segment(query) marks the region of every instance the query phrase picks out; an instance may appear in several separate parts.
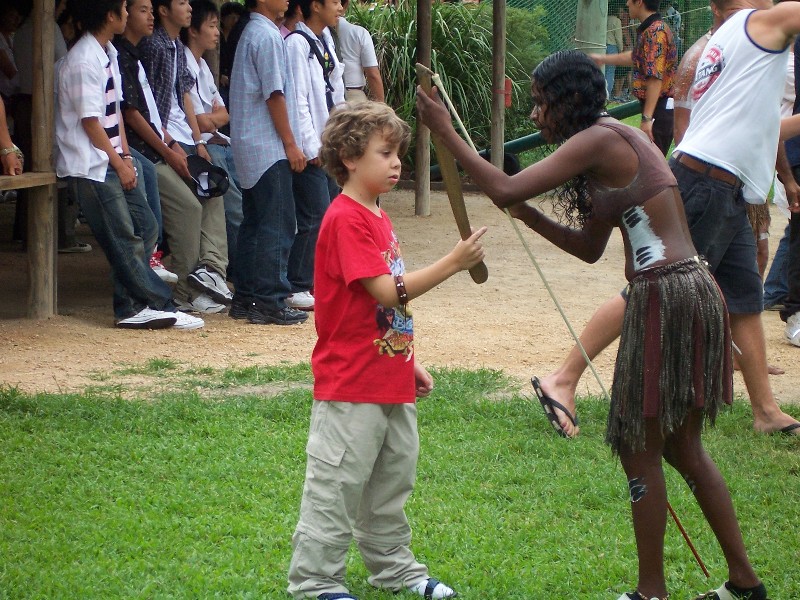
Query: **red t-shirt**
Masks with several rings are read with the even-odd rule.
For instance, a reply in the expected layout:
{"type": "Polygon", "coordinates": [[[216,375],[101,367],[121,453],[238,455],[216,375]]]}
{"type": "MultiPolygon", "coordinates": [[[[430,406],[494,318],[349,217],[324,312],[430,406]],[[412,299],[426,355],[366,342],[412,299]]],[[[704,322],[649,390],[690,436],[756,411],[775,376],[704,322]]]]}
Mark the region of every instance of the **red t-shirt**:
{"type": "Polygon", "coordinates": [[[315,323],[318,339],[312,354],[315,399],[386,404],[415,402],[413,343],[413,322],[409,305],[404,309],[383,307],[367,291],[359,280],[384,274],[401,275],[405,269],[397,238],[388,215],[382,209],[379,216],[349,197],[341,194],[332,203],[322,221],[316,249],[314,286],[315,304],[315,323]]]}

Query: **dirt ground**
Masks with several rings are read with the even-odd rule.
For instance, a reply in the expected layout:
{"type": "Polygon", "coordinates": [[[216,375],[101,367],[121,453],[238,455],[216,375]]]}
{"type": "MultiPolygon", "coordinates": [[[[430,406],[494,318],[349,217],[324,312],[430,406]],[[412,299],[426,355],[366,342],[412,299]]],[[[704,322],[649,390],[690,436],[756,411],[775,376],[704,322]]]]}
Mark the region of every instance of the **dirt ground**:
{"type": "MultiPolygon", "coordinates": [[[[194,331],[126,331],[114,329],[108,264],[84,225],[79,231],[82,239],[96,246],[89,254],[59,255],[58,317],[38,322],[24,318],[27,310],[27,256],[10,239],[13,203],[0,204],[0,383],[29,392],[79,391],[92,383],[91,377],[161,357],[196,366],[239,367],[308,361],[316,338],[313,322],[291,327],[249,325],[222,315],[207,315],[205,328],[194,331]]],[[[532,374],[544,375],[557,366],[573,343],[570,334],[505,215],[480,194],[467,194],[467,205],[473,226],[489,225],[485,240],[489,281],[476,286],[464,272],[414,301],[417,355],[425,365],[499,368],[517,379],[524,390],[532,374]]],[[[625,286],[621,237],[615,233],[605,255],[595,265],[588,265],[568,255],[526,230],[524,235],[572,325],[577,333],[602,302],[625,286]]],[[[450,250],[458,238],[445,194],[433,192],[430,217],[414,217],[413,191],[395,191],[383,198],[383,206],[393,219],[409,270],[425,266],[450,250]]],[[[763,317],[770,363],[785,368],[786,374],[770,378],[780,403],[800,402],[800,350],[783,341],[783,326],[776,312],[766,312],[763,317]]],[[[596,367],[605,385],[610,386],[616,345],[597,359],[596,367]]],[[[587,373],[579,386],[579,393],[600,391],[597,382],[587,373]]],[[[773,253],[784,219],[774,213],[771,244],[773,253]]],[[[741,377],[736,374],[736,392],[745,393],[741,377]]]]}

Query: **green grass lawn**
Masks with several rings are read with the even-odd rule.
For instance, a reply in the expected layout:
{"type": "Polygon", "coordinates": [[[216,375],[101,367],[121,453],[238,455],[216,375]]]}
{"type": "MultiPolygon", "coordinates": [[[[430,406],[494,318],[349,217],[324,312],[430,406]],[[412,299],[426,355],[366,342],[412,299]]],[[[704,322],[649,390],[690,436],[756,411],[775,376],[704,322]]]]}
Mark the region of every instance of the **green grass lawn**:
{"type": "MultiPolygon", "coordinates": [[[[152,361],[146,365],[97,376],[98,385],[80,395],[26,395],[9,388],[0,389],[0,598],[285,598],[285,580],[303,480],[311,378],[307,364],[223,371],[189,367],[169,361],[152,361]],[[135,375],[136,388],[124,382],[135,375]]],[[[419,403],[421,450],[417,488],[406,509],[415,532],[413,549],[434,575],[456,587],[464,599],[614,599],[635,584],[636,564],[624,473],[603,442],[606,407],[599,399],[581,398],[582,435],[573,441],[555,437],[537,404],[510,391],[515,386],[497,371],[435,371],[435,394],[419,403]]],[[[704,438],[728,482],[754,565],[767,584],[773,600],[800,599],[800,492],[800,441],[753,434],[749,404],[739,399],[704,438]]],[[[669,497],[713,576],[706,581],[674,524],[668,524],[666,548],[668,583],[675,600],[718,586],[726,577],[726,563],[681,477],[668,472],[669,497]]],[[[356,551],[348,559],[348,586],[362,600],[390,600],[392,594],[371,589],[356,551]]]]}

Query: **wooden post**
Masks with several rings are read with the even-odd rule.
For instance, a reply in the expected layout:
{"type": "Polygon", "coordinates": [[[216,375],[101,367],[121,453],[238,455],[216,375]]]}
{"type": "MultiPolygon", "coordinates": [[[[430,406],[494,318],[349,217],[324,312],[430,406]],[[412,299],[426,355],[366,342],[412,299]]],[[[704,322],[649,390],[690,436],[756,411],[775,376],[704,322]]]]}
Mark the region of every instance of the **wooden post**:
{"type": "Polygon", "coordinates": [[[504,134],[505,112],[505,67],[506,45],[506,0],[493,0],[492,5],[493,54],[492,61],[492,89],[491,124],[491,163],[502,170],[504,163],[504,134]]]}
{"type": "MultiPolygon", "coordinates": [[[[416,139],[415,176],[415,216],[430,216],[430,130],[417,120],[416,139]]],[[[432,24],[432,15],[431,0],[417,0],[417,62],[429,68],[431,67],[432,24]]]]}
{"type": "MultiPolygon", "coordinates": [[[[54,4],[52,0],[34,0],[33,17],[33,45],[32,152],[30,167],[33,172],[49,172],[53,170],[52,152],[54,141],[54,4]]],[[[28,239],[29,284],[28,317],[40,319],[54,316],[56,307],[57,281],[55,218],[55,185],[32,187],[29,193],[28,239]]]]}

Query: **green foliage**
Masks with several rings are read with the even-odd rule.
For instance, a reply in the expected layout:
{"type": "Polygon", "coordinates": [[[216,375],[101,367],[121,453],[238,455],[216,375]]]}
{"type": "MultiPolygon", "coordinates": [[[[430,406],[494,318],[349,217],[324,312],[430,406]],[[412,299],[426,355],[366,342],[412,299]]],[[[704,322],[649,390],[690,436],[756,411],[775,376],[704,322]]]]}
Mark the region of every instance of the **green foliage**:
{"type": "MultiPolygon", "coordinates": [[[[223,371],[175,366],[169,370],[176,379],[170,390],[126,400],[98,392],[80,395],[27,395],[14,388],[0,388],[0,598],[285,598],[286,577],[305,470],[305,455],[311,392],[298,386],[293,393],[253,392],[253,384],[283,381],[283,390],[307,377],[308,365],[223,371]],[[210,390],[207,398],[181,384],[202,374],[211,379],[233,378],[243,387],[210,390]]],[[[580,399],[581,436],[569,442],[555,436],[536,402],[515,392],[511,381],[498,371],[433,370],[436,386],[431,396],[418,402],[421,448],[416,489],[406,507],[414,532],[413,549],[434,575],[455,586],[463,598],[526,600],[552,597],[554,589],[569,599],[603,600],[634,588],[636,559],[625,474],[602,442],[607,404],[596,398],[580,399]]],[[[800,598],[797,560],[798,485],[800,481],[800,440],[755,434],[749,406],[740,399],[704,435],[704,443],[728,482],[751,559],[775,599],[800,598]]],[[[687,486],[673,470],[665,469],[670,500],[713,576],[706,581],[675,527],[668,523],[665,552],[668,586],[675,600],[685,600],[722,582],[727,576],[725,561],[687,486]]],[[[387,592],[371,589],[363,563],[353,548],[348,559],[347,585],[361,600],[387,600],[387,592]]],[[[163,372],[148,367],[139,372],[160,382],[163,372]]]]}
{"type": "MultiPolygon", "coordinates": [[[[486,4],[456,4],[435,2],[432,6],[432,67],[439,75],[474,142],[480,148],[488,147],[490,138],[492,87],[491,73],[492,57],[491,7],[486,4]]],[[[365,27],[373,36],[386,92],[386,101],[415,129],[415,92],[417,83],[415,69],[417,31],[415,3],[401,2],[396,8],[391,6],[372,7],[353,3],[348,14],[350,20],[365,27]]],[[[507,19],[507,41],[506,74],[512,81],[515,110],[507,113],[514,122],[520,109],[527,119],[530,72],[546,53],[547,30],[540,24],[545,12],[538,8],[532,11],[509,8],[507,19]]],[[[413,143],[406,157],[407,164],[413,164],[414,150],[413,143]]],[[[520,129],[516,125],[511,129],[516,132],[520,129]]],[[[531,125],[525,124],[529,133],[531,125]]]]}

